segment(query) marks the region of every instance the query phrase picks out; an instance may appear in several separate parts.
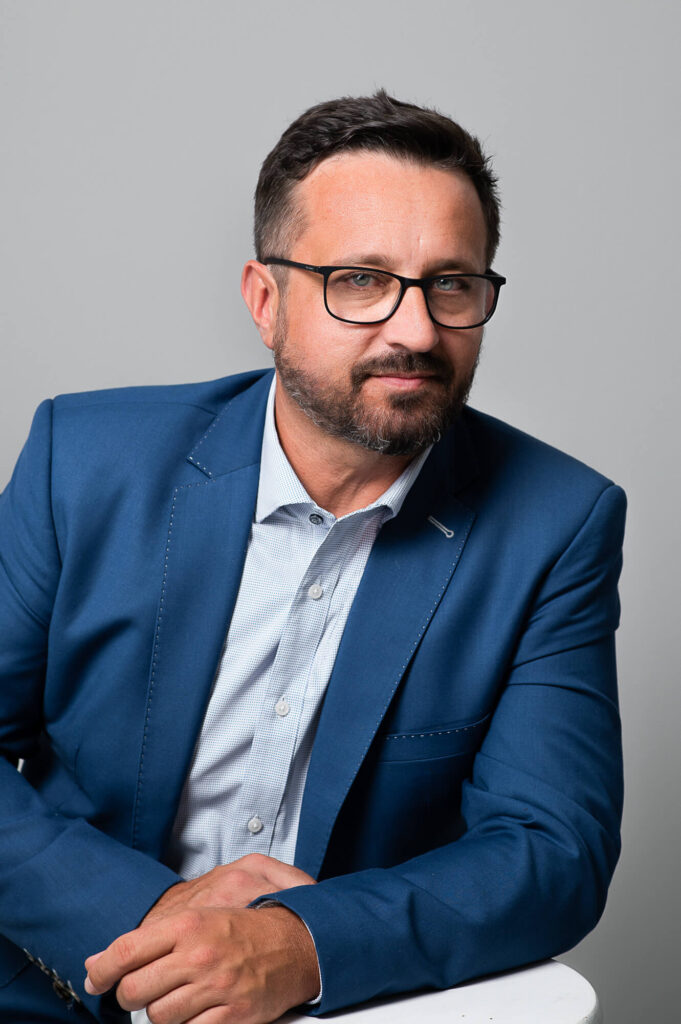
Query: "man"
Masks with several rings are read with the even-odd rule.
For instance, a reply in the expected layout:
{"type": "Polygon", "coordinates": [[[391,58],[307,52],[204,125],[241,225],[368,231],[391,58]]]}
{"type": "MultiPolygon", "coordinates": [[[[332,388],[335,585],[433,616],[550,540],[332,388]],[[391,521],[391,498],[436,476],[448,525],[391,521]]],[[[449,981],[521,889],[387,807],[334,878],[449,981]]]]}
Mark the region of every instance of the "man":
{"type": "Polygon", "coordinates": [[[313,106],[287,130],[263,166],[256,196],[256,258],[244,267],[242,292],[277,369],[204,384],[64,396],[42,406],[0,507],[1,731],[4,765],[0,851],[1,1005],[14,1021],[96,1019],[164,1022],[270,1021],[297,1003],[321,1013],[377,995],[455,982],[559,953],[577,942],[598,921],[619,850],[621,775],[614,653],[624,500],[618,487],[574,460],[465,405],[486,324],[504,280],[491,270],[500,224],[495,182],[477,141],[443,116],[379,94],[313,106]]]}

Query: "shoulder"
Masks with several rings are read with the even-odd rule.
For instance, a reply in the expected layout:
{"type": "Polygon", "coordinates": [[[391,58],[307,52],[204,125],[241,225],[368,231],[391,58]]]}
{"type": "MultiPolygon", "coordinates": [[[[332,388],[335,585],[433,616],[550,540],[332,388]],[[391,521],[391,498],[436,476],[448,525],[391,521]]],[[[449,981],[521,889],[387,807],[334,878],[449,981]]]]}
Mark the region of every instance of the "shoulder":
{"type": "Polygon", "coordinates": [[[89,415],[95,418],[100,415],[119,415],[122,419],[135,414],[134,410],[146,409],[152,414],[164,415],[165,410],[192,409],[214,415],[231,399],[272,371],[262,369],[229,376],[210,381],[169,385],[151,385],[115,388],[58,395],[53,401],[55,413],[64,414],[89,415]]]}
{"type": "Polygon", "coordinates": [[[175,385],[130,387],[59,395],[42,403],[36,412],[30,434],[19,461],[29,475],[47,476],[55,494],[69,500],[85,493],[114,493],[119,489],[154,487],[153,481],[176,479],[181,482],[188,454],[234,399],[243,397],[260,382],[265,384],[272,371],[259,370],[205,382],[175,385]]]}
{"type": "Polygon", "coordinates": [[[493,510],[497,519],[522,530],[530,529],[533,537],[540,533],[570,535],[589,519],[596,510],[621,532],[626,504],[624,492],[607,476],[570,455],[496,418],[472,409],[466,409],[462,421],[464,431],[468,438],[477,471],[469,496],[473,505],[493,510]]]}
{"type": "Polygon", "coordinates": [[[614,483],[610,478],[567,453],[497,418],[467,407],[464,414],[464,428],[470,438],[476,459],[484,475],[503,476],[550,486],[562,481],[565,486],[599,492],[614,483]]]}
{"type": "Polygon", "coordinates": [[[171,385],[128,387],[59,395],[50,402],[54,444],[91,452],[100,449],[106,451],[112,447],[120,450],[126,445],[137,452],[154,450],[161,444],[170,447],[179,445],[184,455],[231,400],[247,390],[271,371],[259,370],[205,382],[171,385]]]}

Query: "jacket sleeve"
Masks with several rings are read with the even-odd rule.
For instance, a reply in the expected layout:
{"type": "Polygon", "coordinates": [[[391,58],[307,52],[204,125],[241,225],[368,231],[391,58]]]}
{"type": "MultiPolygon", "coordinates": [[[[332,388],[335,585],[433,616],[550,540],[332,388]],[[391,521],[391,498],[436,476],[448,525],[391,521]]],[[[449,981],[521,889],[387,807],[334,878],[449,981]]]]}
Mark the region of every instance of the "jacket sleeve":
{"type": "Polygon", "coordinates": [[[116,936],[136,926],[148,909],[178,877],[166,867],[110,838],[84,820],[65,817],[41,797],[16,768],[20,760],[35,753],[44,737],[44,692],[51,613],[60,578],[60,552],[52,518],[50,484],[52,403],[41,404],[11,481],[0,499],[0,754],[0,933],[17,947],[25,949],[63,980],[70,980],[79,996],[94,1007],[98,1001],[85,997],[82,986],[85,957],[104,948],[116,936]]]}
{"type": "Polygon", "coordinates": [[[427,987],[444,988],[478,976],[556,955],[576,944],[597,923],[604,906],[607,888],[618,858],[622,795],[621,739],[616,689],[614,634],[620,616],[617,592],[625,508],[624,492],[612,484],[603,490],[584,523],[541,581],[491,723],[462,794],[462,812],[468,829],[459,840],[389,869],[366,870],[279,893],[274,898],[303,917],[316,943],[322,974],[322,1001],[313,1011],[323,1013],[376,996],[427,987]]]}

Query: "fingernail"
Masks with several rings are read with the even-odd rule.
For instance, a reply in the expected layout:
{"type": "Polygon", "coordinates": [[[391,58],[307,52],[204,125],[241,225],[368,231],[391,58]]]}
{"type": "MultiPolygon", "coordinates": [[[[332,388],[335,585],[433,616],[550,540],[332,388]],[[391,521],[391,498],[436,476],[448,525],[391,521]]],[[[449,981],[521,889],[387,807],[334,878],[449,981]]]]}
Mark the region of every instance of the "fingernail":
{"type": "Polygon", "coordinates": [[[86,978],[84,984],[84,988],[87,994],[94,996],[98,994],[97,990],[92,983],[88,975],[86,978]]]}

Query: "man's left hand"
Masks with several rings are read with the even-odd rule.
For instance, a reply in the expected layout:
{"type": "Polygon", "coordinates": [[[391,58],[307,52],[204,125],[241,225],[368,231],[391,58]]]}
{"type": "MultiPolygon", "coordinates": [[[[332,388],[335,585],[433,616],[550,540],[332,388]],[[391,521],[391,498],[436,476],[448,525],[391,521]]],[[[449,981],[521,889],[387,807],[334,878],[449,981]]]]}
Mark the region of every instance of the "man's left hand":
{"type": "Polygon", "coordinates": [[[259,896],[302,885],[316,884],[315,879],[300,869],[271,857],[261,854],[250,854],[225,865],[220,865],[194,879],[176,884],[168,889],[153,906],[142,921],[142,926],[162,915],[183,909],[205,907],[244,908],[259,896]]]}
{"type": "Polygon", "coordinates": [[[119,937],[103,952],[87,959],[86,990],[91,994],[102,994],[118,982],[116,996],[123,1010],[145,1009],[152,1024],[264,1024],[275,1020],[288,1009],[316,997],[320,987],[316,950],[307,928],[298,916],[282,906],[239,909],[199,906],[153,915],[138,928],[119,937]]]}

